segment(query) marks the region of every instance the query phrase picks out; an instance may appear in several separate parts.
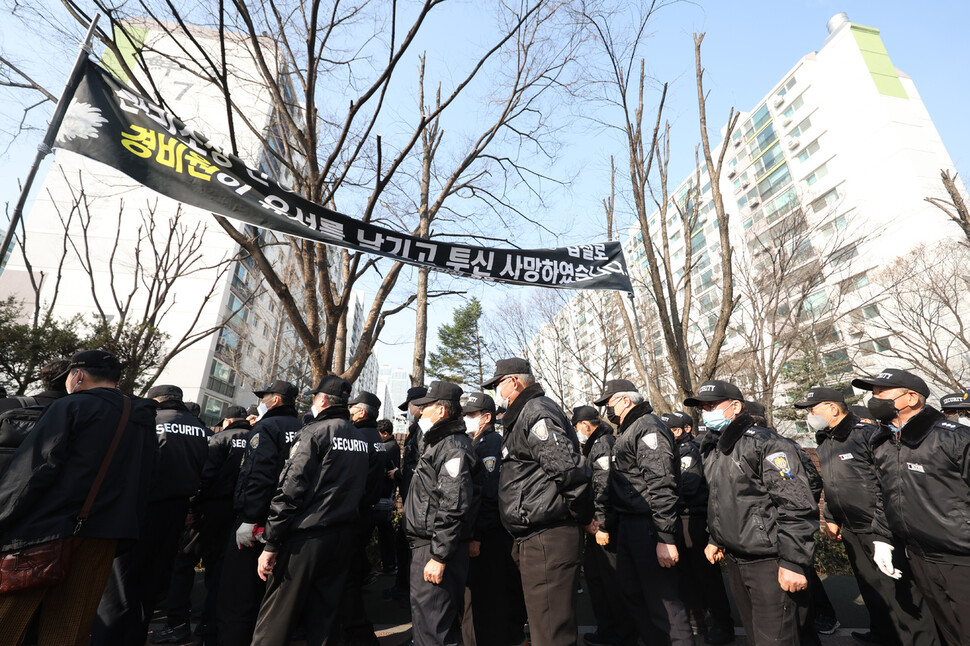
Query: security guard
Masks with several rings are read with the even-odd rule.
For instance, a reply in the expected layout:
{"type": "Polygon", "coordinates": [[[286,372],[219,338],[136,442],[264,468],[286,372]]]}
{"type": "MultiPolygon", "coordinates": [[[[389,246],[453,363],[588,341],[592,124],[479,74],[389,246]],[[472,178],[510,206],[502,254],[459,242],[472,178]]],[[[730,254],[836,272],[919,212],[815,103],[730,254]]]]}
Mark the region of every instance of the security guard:
{"type": "Polygon", "coordinates": [[[268,581],[266,595],[261,606],[252,644],[260,646],[287,646],[302,621],[308,644],[327,644],[330,637],[350,563],[346,555],[352,550],[360,502],[365,492],[369,451],[362,434],[350,423],[347,403],[351,384],[336,376],[325,376],[313,392],[313,421],[300,432],[299,439],[292,447],[269,511],[263,536],[266,544],[258,560],[258,575],[268,581]]]}
{"type": "Polygon", "coordinates": [[[234,494],[235,530],[225,553],[219,591],[218,631],[221,644],[244,644],[251,641],[260,602],[267,587],[257,574],[257,562],[262,550],[256,538],[264,525],[285,461],[302,425],[294,404],[299,391],[292,383],[276,379],[263,390],[253,391],[259,401],[257,408],[258,419],[249,434],[234,494]]]}
{"type": "Polygon", "coordinates": [[[816,432],[817,452],[824,482],[825,503],[823,528],[830,539],[842,541],[870,616],[870,635],[858,633],[860,639],[891,645],[914,644],[937,644],[936,630],[922,602],[922,595],[913,586],[911,577],[895,578],[893,567],[880,571],[873,560],[876,552],[894,549],[892,535],[887,532],[882,499],[874,462],[874,440],[881,430],[877,425],[863,423],[849,411],[842,392],[831,388],[815,387],[808,391],[804,401],[796,402],[794,406],[808,411],[807,424],[816,432]]]}
{"type": "Polygon", "coordinates": [[[707,530],[708,486],[704,474],[700,446],[692,436],[693,420],[684,411],[661,415],[660,419],[668,426],[675,439],[680,468],[678,511],[683,531],[685,549],[677,566],[681,595],[688,609],[695,614],[695,622],[704,634],[707,644],[726,644],[734,641],[734,623],[720,567],[709,562],[704,553],[709,537],[707,530]],[[709,622],[704,615],[709,615],[709,622]]]}
{"type": "Polygon", "coordinates": [[[480,503],[470,544],[470,562],[462,623],[463,643],[467,646],[510,643],[509,631],[511,626],[507,589],[510,578],[518,576],[511,558],[512,538],[502,525],[499,515],[498,496],[502,456],[502,437],[495,432],[494,424],[495,406],[491,397],[481,392],[472,392],[462,407],[466,432],[471,439],[483,478],[480,503]]]}
{"type": "MultiPolygon", "coordinates": [[[[389,477],[398,484],[402,503],[407,499],[411,477],[417,464],[421,432],[417,422],[417,416],[420,412],[412,402],[426,395],[427,387],[417,386],[408,389],[405,401],[398,406],[399,410],[404,411],[408,422],[408,429],[404,444],[399,469],[389,471],[389,477]]],[[[398,569],[394,584],[386,593],[387,597],[400,600],[407,599],[409,592],[409,576],[410,550],[404,529],[404,522],[399,522],[396,534],[396,542],[398,569]]]]}
{"type": "Polygon", "coordinates": [[[594,495],[594,519],[586,529],[583,569],[597,625],[597,631],[584,635],[584,641],[588,646],[629,644],[637,641],[636,630],[628,614],[624,609],[617,582],[616,563],[616,541],[610,542],[609,537],[615,531],[616,517],[609,499],[609,483],[612,451],[615,441],[613,428],[599,417],[597,410],[591,406],[580,406],[574,408],[571,420],[582,447],[581,451],[592,473],[591,481],[594,495]]]}
{"type": "MultiPolygon", "coordinates": [[[[930,390],[921,378],[905,370],[888,367],[875,377],[854,379],[851,385],[874,392],[867,405],[874,418],[887,425],[875,440],[875,464],[882,492],[888,529],[903,546],[916,584],[920,590],[945,642],[949,644],[970,644],[970,428],[947,420],[938,410],[925,404],[930,390]]],[[[882,571],[892,569],[892,549],[883,548],[873,556],[882,571]]]]}
{"type": "Polygon", "coordinates": [[[948,420],[957,423],[970,427],[970,393],[964,392],[959,393],[951,393],[940,398],[941,410],[948,420]]]}
{"type": "Polygon", "coordinates": [[[381,403],[375,394],[361,390],[348,404],[352,422],[367,443],[369,454],[369,463],[364,495],[360,503],[360,511],[357,523],[357,534],[353,542],[353,550],[348,556],[351,562],[350,570],[347,576],[338,619],[338,630],[345,642],[355,645],[375,646],[379,643],[372,624],[367,615],[363,599],[363,588],[370,576],[371,565],[365,552],[374,529],[373,508],[378,502],[388,477],[388,457],[383,441],[377,429],[377,419],[381,403]]]}
{"type": "Polygon", "coordinates": [[[469,541],[474,531],[474,522],[480,498],[482,477],[481,468],[461,417],[461,387],[446,382],[432,381],[426,396],[413,402],[423,408],[419,422],[424,433],[422,443],[424,447],[414,474],[405,508],[406,529],[412,551],[410,590],[413,641],[416,646],[456,646],[462,642],[457,620],[463,604],[470,557],[469,541]]]}
{"type": "Polygon", "coordinates": [[[159,450],[152,477],[151,491],[139,539],[132,548],[116,558],[112,568],[112,574],[101,601],[91,643],[109,645],[144,644],[159,593],[167,590],[173,561],[177,550],[179,537],[184,527],[190,499],[198,489],[211,431],[184,407],[182,389],[172,385],[158,385],[149,389],[146,396],[157,401],[156,434],[159,450]]]}
{"type": "Polygon", "coordinates": [[[603,395],[593,404],[607,407],[607,417],[618,426],[619,436],[613,448],[613,465],[610,480],[610,499],[617,514],[617,529],[610,538],[616,542],[618,583],[622,597],[643,641],[650,644],[659,635],[668,635],[672,646],[693,644],[693,637],[686,609],[678,594],[678,578],[674,567],[680,558],[676,543],[681,530],[677,513],[679,465],[673,436],[629,379],[607,380],[603,395]]]}
{"type": "Polygon", "coordinates": [[[807,575],[814,567],[814,532],[819,528],[819,513],[807,477],[791,443],[771,430],[754,425],[750,415],[742,412],[744,399],[739,389],[727,381],[709,380],[701,384],[697,395],[684,400],[684,406],[701,408],[708,434],[701,448],[709,490],[708,519],[710,542],[705,551],[710,562],[726,561],[734,598],[751,644],[799,643],[799,633],[807,624],[810,604],[807,575]]]}
{"type": "Polygon", "coordinates": [[[496,393],[498,406],[508,408],[504,414],[503,461],[500,477],[499,503],[502,523],[514,538],[513,557],[519,568],[532,641],[538,646],[573,645],[579,638],[574,608],[583,539],[581,528],[592,522],[593,504],[589,470],[582,460],[575,431],[566,416],[535,381],[528,360],[518,358],[497,360],[494,376],[482,386],[496,393]]]}

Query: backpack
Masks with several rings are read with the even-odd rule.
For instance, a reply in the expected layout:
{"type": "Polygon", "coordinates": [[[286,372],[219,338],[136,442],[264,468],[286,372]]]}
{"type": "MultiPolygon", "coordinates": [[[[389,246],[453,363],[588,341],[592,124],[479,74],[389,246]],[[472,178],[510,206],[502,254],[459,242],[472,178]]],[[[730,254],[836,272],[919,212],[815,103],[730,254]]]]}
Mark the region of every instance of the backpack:
{"type": "Polygon", "coordinates": [[[15,452],[33,428],[45,406],[39,405],[34,397],[19,397],[15,397],[23,407],[9,410],[0,413],[0,473],[4,472],[15,452]]]}

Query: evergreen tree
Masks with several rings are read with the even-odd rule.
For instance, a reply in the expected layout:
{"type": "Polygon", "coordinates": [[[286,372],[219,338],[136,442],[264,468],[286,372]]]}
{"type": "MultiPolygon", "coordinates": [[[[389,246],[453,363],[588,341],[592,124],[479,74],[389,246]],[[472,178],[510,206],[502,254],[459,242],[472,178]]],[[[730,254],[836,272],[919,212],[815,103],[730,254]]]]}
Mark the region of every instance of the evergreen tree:
{"type": "Polygon", "coordinates": [[[484,359],[486,347],[481,333],[480,324],[482,313],[481,303],[474,296],[467,304],[455,310],[452,323],[443,325],[438,330],[438,351],[430,353],[428,363],[428,374],[436,379],[463,385],[472,388],[480,389],[487,373],[484,359]]]}

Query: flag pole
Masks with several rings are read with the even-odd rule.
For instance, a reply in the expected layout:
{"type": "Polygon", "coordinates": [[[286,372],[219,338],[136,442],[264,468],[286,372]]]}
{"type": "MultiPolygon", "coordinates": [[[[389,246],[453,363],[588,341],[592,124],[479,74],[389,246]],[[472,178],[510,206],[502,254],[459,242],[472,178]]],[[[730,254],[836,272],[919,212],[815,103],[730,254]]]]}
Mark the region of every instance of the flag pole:
{"type": "Polygon", "coordinates": [[[18,225],[22,217],[25,204],[40,165],[44,158],[51,153],[56,136],[67,110],[68,104],[65,99],[79,83],[84,64],[88,56],[93,53],[91,42],[100,17],[99,12],[92,19],[71,73],[58,102],[42,142],[37,148],[37,153],[26,178],[15,207],[7,230],[0,246],[0,273],[5,265],[7,255],[18,225]]]}

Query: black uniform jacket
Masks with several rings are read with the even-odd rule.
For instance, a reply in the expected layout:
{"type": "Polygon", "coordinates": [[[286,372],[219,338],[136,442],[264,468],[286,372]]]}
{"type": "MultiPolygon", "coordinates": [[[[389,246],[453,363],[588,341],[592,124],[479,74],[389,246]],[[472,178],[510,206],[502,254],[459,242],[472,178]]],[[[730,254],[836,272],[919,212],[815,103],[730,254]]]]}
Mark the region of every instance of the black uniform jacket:
{"type": "Polygon", "coordinates": [[[275,552],[288,536],[346,524],[358,519],[360,501],[365,491],[369,450],[361,433],[349,420],[349,411],[346,406],[333,406],[325,409],[300,432],[298,441],[290,448],[290,455],[281,474],[279,487],[272,500],[263,536],[266,541],[266,550],[275,552]]]}
{"type": "MultiPolygon", "coordinates": [[[[885,531],[887,524],[885,520],[882,496],[876,473],[874,453],[874,440],[880,432],[879,426],[862,422],[850,412],[839,424],[816,434],[817,450],[824,486],[825,504],[824,513],[825,519],[859,535],[870,535],[885,531]]],[[[890,537],[887,531],[882,538],[888,542],[890,537]]]]}
{"type": "Polygon", "coordinates": [[[659,541],[674,545],[680,525],[677,514],[679,463],[672,433],[658,416],[654,415],[648,402],[637,404],[626,416],[619,426],[620,433],[613,448],[613,468],[610,478],[610,501],[617,513],[651,517],[659,541]]]}
{"type": "MultiPolygon", "coordinates": [[[[387,462],[385,470],[390,471],[396,469],[400,469],[401,463],[401,449],[395,438],[392,437],[383,441],[385,449],[387,462]]],[[[382,483],[381,499],[393,499],[395,489],[397,485],[395,479],[387,478],[385,473],[382,483]]]]}
{"type": "Polygon", "coordinates": [[[235,488],[243,456],[248,445],[248,437],[252,427],[247,420],[243,419],[234,422],[211,437],[209,441],[207,458],[203,467],[199,491],[194,503],[225,499],[231,501],[235,488]]]}
{"type": "Polygon", "coordinates": [[[813,567],[814,545],[813,534],[819,527],[819,512],[795,445],[772,430],[755,426],[749,414],[742,413],[721,433],[709,432],[701,448],[704,459],[704,471],[709,487],[708,522],[711,542],[739,559],[760,559],[778,557],[781,567],[804,574],[813,567]]]}
{"type": "MultiPolygon", "coordinates": [[[[29,397],[27,406],[45,406],[58,399],[67,395],[66,391],[50,390],[45,390],[29,397]],[[34,403],[29,403],[32,398],[34,403]]],[[[26,407],[17,396],[0,398],[0,412],[17,409],[26,407]]]]}
{"type": "Polygon", "coordinates": [[[613,433],[613,428],[608,424],[601,421],[598,426],[582,446],[582,453],[591,471],[591,482],[594,500],[594,520],[600,523],[603,532],[611,532],[616,519],[609,501],[609,481],[612,451],[616,439],[613,433]]]}
{"type": "Polygon", "coordinates": [[[882,429],[875,441],[875,462],[883,497],[888,528],[895,537],[906,544],[907,549],[932,561],[966,565],[970,563],[970,428],[947,420],[938,410],[928,406],[902,426],[898,439],[887,429],[882,429]]]}
{"type": "Polygon", "coordinates": [[[155,427],[159,448],[158,457],[152,480],[150,500],[157,501],[176,499],[188,499],[198,491],[202,471],[208,452],[208,443],[212,433],[199,419],[190,413],[181,401],[165,401],[157,404],[156,423],[155,427]]]}
{"type": "MultiPolygon", "coordinates": [[[[72,535],[82,506],[117,429],[122,409],[122,393],[113,388],[93,388],[58,399],[47,407],[28,436],[18,449],[0,480],[0,544],[4,550],[72,535]]],[[[155,432],[155,401],[133,397],[129,420],[88,518],[79,532],[80,536],[99,538],[136,539],[147,502],[157,447],[155,432]]]]}
{"type": "Polygon", "coordinates": [[[412,423],[408,429],[408,433],[404,442],[400,470],[395,473],[394,480],[399,484],[402,501],[406,499],[408,494],[411,479],[415,470],[420,452],[419,449],[419,442],[421,434],[421,430],[417,423],[412,423]]]}
{"type": "Polygon", "coordinates": [[[385,445],[376,428],[376,420],[360,420],[355,424],[362,437],[368,442],[369,460],[366,489],[361,504],[361,510],[369,510],[381,499],[387,480],[386,474],[389,469],[388,464],[388,456],[385,445]]]}
{"type": "Polygon", "coordinates": [[[461,549],[467,549],[466,542],[472,537],[475,517],[481,493],[482,467],[466,434],[463,419],[440,421],[427,431],[423,440],[424,447],[411,482],[411,488],[405,506],[405,529],[411,548],[430,544],[431,558],[445,564],[461,549]]]}
{"type": "Polygon", "coordinates": [[[480,504],[476,518],[473,538],[480,541],[485,532],[502,527],[498,505],[499,485],[501,469],[502,437],[495,431],[494,426],[490,425],[483,430],[472,442],[476,457],[481,464],[482,480],[482,487],[480,504]]]}
{"type": "Polygon", "coordinates": [[[503,462],[500,478],[499,504],[502,523],[514,537],[525,537],[549,528],[571,524],[588,525],[593,516],[593,499],[590,470],[581,456],[575,430],[560,408],[550,399],[544,396],[541,386],[533,384],[519,393],[504,415],[503,462]]]}
{"type": "Polygon", "coordinates": [[[703,463],[699,444],[691,434],[683,433],[676,440],[680,471],[678,511],[683,515],[706,518],[707,514],[709,493],[707,482],[704,475],[703,463]]]}
{"type": "Polygon", "coordinates": [[[234,508],[243,523],[262,524],[266,519],[271,501],[276,491],[281,470],[302,425],[293,406],[279,406],[268,411],[253,427],[249,434],[234,494],[234,508]]]}

